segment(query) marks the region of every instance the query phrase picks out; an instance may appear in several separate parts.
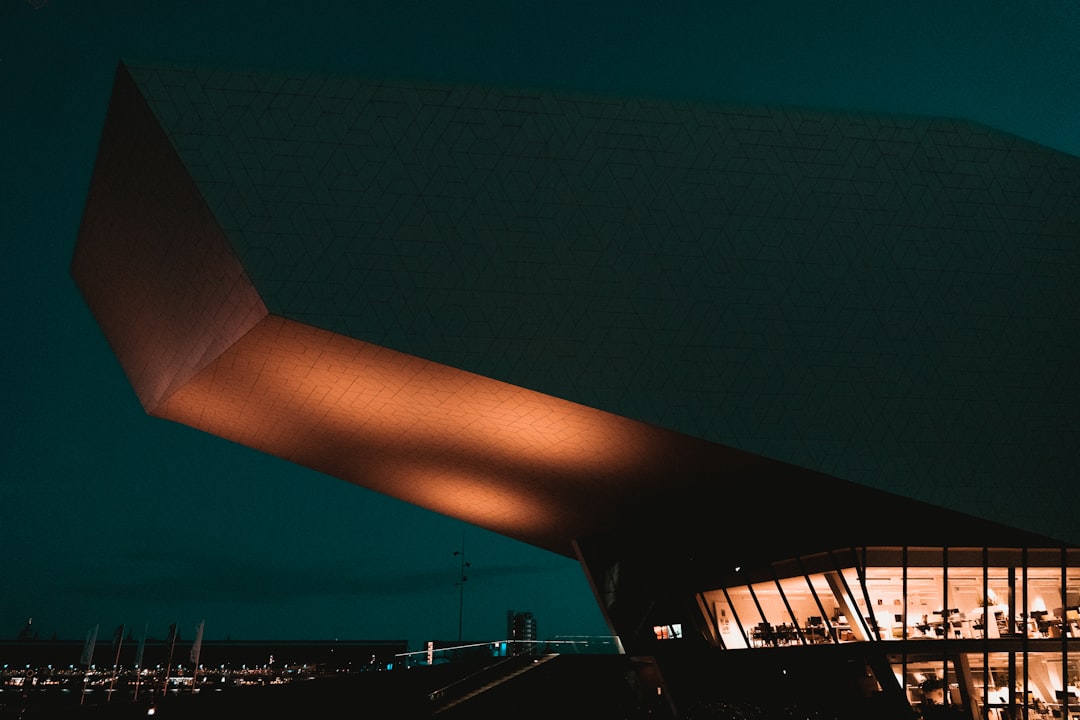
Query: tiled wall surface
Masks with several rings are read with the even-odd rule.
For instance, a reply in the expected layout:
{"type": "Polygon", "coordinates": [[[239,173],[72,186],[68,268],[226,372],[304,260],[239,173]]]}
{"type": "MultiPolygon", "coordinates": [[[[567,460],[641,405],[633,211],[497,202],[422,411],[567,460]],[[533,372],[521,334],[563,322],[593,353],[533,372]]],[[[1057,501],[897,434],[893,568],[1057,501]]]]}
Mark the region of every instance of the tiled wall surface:
{"type": "Polygon", "coordinates": [[[275,315],[598,409],[1076,542],[1075,505],[1060,496],[1080,457],[1080,159],[966,121],[668,103],[660,100],[569,96],[491,88],[372,82],[348,77],[132,65],[131,75],[268,310],[275,315]],[[1050,496],[1067,502],[1020,502],[1050,496]]]}

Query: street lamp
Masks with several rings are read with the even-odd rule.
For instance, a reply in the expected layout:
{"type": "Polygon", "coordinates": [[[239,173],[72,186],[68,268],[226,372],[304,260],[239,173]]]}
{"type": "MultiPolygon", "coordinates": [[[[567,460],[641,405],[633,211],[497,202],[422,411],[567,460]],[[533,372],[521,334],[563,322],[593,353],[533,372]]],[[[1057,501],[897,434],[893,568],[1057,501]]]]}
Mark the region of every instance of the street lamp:
{"type": "Polygon", "coordinates": [[[464,587],[467,577],[465,573],[466,569],[470,567],[470,563],[466,562],[465,555],[464,531],[462,531],[461,551],[454,551],[453,555],[459,557],[460,562],[459,575],[459,580],[456,584],[459,589],[459,610],[458,639],[459,643],[463,640],[463,617],[464,587]]]}

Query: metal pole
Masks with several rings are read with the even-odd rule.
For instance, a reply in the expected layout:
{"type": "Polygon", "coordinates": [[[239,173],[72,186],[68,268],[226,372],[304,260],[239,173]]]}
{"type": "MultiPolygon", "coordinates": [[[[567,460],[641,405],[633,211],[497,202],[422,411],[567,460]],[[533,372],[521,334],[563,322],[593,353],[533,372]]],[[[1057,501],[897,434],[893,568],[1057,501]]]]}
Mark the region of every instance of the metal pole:
{"type": "Polygon", "coordinates": [[[167,696],[169,675],[171,671],[171,665],[176,642],[176,636],[178,632],[177,624],[171,625],[171,641],[167,665],[163,685],[162,693],[163,697],[167,696]]]}
{"type": "Polygon", "coordinates": [[[144,626],[144,631],[136,656],[136,660],[134,664],[136,673],[136,679],[133,700],[137,700],[141,681],[143,655],[145,646],[145,642],[148,630],[148,620],[144,626]]]}
{"type": "Polygon", "coordinates": [[[465,533],[463,529],[462,534],[461,550],[453,553],[455,556],[459,556],[460,561],[458,586],[459,588],[459,612],[458,639],[459,643],[463,640],[463,615],[464,593],[464,585],[467,580],[465,571],[470,565],[465,559],[465,533]]]}
{"type": "Polygon", "coordinates": [[[113,671],[107,699],[110,703],[115,687],[119,669],[119,662],[120,654],[123,643],[123,634],[127,624],[121,624],[118,629],[118,637],[114,637],[116,644],[116,652],[114,660],[113,671]]]}
{"type": "Polygon", "coordinates": [[[84,704],[89,675],[92,665],[93,654],[95,649],[99,626],[98,623],[91,631],[88,635],[86,643],[84,647],[84,653],[86,668],[80,700],[80,705],[84,704]]]}

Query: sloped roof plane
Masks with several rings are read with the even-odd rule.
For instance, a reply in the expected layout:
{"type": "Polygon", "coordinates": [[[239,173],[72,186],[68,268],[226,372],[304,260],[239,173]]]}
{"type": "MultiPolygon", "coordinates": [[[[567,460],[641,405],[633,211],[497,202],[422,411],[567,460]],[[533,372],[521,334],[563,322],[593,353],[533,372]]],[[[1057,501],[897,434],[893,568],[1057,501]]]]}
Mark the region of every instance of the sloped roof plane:
{"type": "Polygon", "coordinates": [[[827,475],[1075,542],[1071,504],[1016,503],[1016,493],[1057,494],[1080,460],[1080,297],[1080,159],[963,121],[704,105],[501,89],[368,81],[347,77],[124,63],[119,67],[71,272],[148,411],[567,555],[570,540],[656,502],[658,488],[689,498],[707,491],[741,498],[748,478],[812,482],[817,495],[846,484],[827,475]]]}

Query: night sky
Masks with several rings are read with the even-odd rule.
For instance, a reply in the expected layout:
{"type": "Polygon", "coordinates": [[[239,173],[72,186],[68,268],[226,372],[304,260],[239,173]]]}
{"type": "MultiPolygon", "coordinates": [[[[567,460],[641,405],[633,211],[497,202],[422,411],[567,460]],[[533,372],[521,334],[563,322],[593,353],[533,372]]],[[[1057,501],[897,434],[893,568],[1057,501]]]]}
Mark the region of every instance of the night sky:
{"type": "Polygon", "coordinates": [[[162,0],[0,0],[0,173],[0,226],[4,337],[3,467],[0,484],[0,637],[15,637],[30,617],[41,637],[81,638],[94,623],[108,629],[123,622],[161,638],[174,621],[188,637],[205,618],[207,639],[406,639],[415,650],[426,640],[458,637],[458,557],[463,539],[470,564],[463,608],[465,638],[502,638],[508,609],[534,612],[541,637],[607,633],[578,564],[181,426],[145,415],[68,273],[112,81],[119,58],[275,69],[345,70],[367,77],[479,83],[667,98],[963,117],[1080,156],[1080,4],[1076,0],[812,3],[771,0],[647,3],[634,0],[433,1],[284,3],[275,0],[203,3],[162,0]]]}

